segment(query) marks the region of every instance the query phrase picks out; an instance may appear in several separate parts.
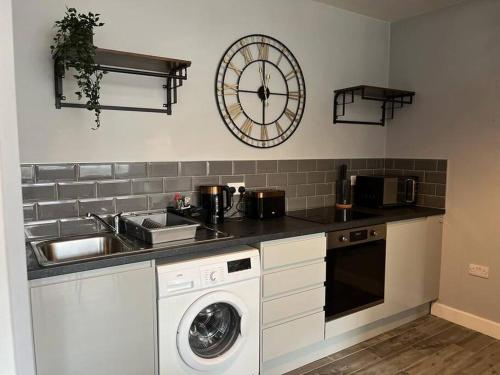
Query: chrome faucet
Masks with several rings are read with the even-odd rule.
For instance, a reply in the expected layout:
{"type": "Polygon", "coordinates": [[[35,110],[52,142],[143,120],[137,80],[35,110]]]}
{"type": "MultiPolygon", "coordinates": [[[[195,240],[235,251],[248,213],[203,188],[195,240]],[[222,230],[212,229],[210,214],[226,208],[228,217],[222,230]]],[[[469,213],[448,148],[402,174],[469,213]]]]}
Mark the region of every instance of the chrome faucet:
{"type": "Polygon", "coordinates": [[[99,222],[103,225],[108,229],[117,234],[119,234],[119,220],[122,214],[122,213],[116,214],[118,215],[113,216],[113,225],[112,225],[108,223],[98,215],[90,212],[85,215],[89,218],[93,218],[99,222]]]}

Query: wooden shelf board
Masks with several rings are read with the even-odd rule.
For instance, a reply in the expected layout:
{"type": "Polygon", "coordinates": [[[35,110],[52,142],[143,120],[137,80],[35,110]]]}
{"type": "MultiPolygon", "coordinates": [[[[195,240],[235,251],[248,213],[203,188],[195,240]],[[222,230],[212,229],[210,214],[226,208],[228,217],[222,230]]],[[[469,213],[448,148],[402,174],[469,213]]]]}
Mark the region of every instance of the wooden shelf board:
{"type": "Polygon", "coordinates": [[[190,61],[169,58],[114,50],[98,48],[96,50],[95,62],[100,65],[106,66],[110,66],[141,70],[156,72],[170,73],[182,68],[186,68],[192,65],[190,61]]]}

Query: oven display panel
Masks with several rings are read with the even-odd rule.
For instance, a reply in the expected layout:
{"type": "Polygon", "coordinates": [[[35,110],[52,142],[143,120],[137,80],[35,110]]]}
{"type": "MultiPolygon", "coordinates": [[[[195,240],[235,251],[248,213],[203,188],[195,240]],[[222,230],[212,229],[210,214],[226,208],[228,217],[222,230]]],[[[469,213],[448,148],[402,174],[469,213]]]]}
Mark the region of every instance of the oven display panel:
{"type": "Polygon", "coordinates": [[[362,230],[354,231],[350,232],[350,242],[353,242],[365,240],[368,238],[368,231],[366,229],[362,230]]]}

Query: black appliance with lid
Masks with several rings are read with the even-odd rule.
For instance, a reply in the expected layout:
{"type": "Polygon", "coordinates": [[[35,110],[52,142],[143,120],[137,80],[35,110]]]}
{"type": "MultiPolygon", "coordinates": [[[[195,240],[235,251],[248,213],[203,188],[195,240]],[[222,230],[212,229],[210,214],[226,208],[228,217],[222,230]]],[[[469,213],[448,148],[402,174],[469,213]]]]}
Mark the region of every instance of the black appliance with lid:
{"type": "Polygon", "coordinates": [[[209,185],[205,186],[200,186],[200,203],[202,216],[205,222],[211,224],[216,224],[224,222],[224,215],[232,206],[232,202],[233,190],[226,185],[209,185]]]}
{"type": "Polygon", "coordinates": [[[285,191],[281,190],[267,189],[262,190],[248,190],[245,194],[245,215],[248,217],[258,219],[263,219],[274,218],[284,216],[285,212],[285,191]]]}

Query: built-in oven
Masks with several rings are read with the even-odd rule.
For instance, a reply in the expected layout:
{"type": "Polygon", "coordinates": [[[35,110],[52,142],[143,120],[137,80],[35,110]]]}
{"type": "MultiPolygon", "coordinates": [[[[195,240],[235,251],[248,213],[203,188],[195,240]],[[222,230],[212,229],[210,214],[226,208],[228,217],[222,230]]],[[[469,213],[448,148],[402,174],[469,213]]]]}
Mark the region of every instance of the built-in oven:
{"type": "Polygon", "coordinates": [[[384,302],[386,246],[386,224],[331,232],[327,233],[327,252],[326,265],[327,269],[326,284],[326,299],[325,312],[326,320],[330,321],[384,302]]]}

